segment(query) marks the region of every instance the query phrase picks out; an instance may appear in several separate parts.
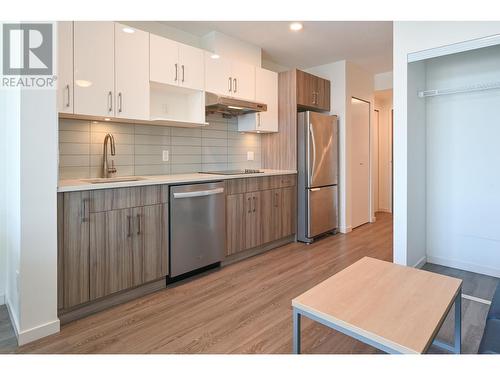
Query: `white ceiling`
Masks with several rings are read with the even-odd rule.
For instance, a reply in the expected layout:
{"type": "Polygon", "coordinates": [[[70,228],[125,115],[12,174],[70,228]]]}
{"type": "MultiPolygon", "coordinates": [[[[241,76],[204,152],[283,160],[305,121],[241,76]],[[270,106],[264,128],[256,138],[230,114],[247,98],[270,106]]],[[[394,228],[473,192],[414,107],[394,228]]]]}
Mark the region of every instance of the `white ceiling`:
{"type": "Polygon", "coordinates": [[[307,68],[340,60],[348,60],[373,73],[392,71],[392,22],[382,21],[313,21],[303,22],[304,27],[302,31],[292,32],[288,29],[289,22],[243,21],[176,21],[163,23],[173,27],[201,37],[212,31],[218,31],[255,45],[261,47],[263,51],[263,58],[287,67],[307,68]]]}

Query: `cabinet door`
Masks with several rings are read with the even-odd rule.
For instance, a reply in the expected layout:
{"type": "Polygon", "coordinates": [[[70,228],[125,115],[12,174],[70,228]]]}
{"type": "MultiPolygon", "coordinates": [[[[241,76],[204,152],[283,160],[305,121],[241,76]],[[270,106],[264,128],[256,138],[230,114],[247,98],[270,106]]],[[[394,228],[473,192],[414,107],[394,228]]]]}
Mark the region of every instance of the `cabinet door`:
{"type": "Polygon", "coordinates": [[[248,100],[255,100],[255,67],[251,65],[246,64],[232,61],[231,66],[232,88],[232,96],[236,98],[248,100]]]}
{"type": "Polygon", "coordinates": [[[245,220],[245,249],[253,248],[258,246],[262,243],[261,234],[261,192],[254,192],[245,194],[246,213],[245,220]]]}
{"type": "Polygon", "coordinates": [[[308,73],[298,70],[297,71],[296,77],[297,93],[297,105],[305,107],[313,108],[316,106],[315,101],[315,95],[316,77],[308,73]]]}
{"type": "Polygon", "coordinates": [[[228,256],[236,253],[245,250],[245,219],[248,212],[249,214],[250,206],[245,205],[245,194],[235,194],[226,196],[226,221],[227,225],[226,234],[226,255],[228,256]]]}
{"type": "Polygon", "coordinates": [[[64,21],[64,22],[57,22],[57,47],[58,67],[57,78],[58,89],[57,100],[58,112],[63,113],[73,113],[73,105],[74,101],[73,94],[73,22],[64,21]]]}
{"type": "Polygon", "coordinates": [[[281,189],[274,189],[272,190],[266,190],[261,192],[261,213],[260,217],[261,225],[261,233],[262,243],[272,242],[281,238],[282,227],[281,216],[282,207],[281,196],[281,189]]]}
{"type": "Polygon", "coordinates": [[[179,81],[181,86],[198,90],[204,90],[204,52],[200,49],[179,43],[179,81]]]}
{"type": "Polygon", "coordinates": [[[256,89],[256,101],[267,104],[267,111],[258,114],[260,117],[257,122],[257,130],[268,132],[278,132],[278,74],[274,72],[264,69],[256,68],[256,77],[255,81],[256,89]]]}
{"type": "Polygon", "coordinates": [[[123,209],[91,214],[90,219],[91,228],[90,233],[90,299],[96,299],[140,284],[142,280],[140,259],[141,255],[136,242],[134,247],[134,225],[133,221],[134,209],[123,209]]]}
{"type": "Polygon", "coordinates": [[[142,259],[143,263],[143,281],[144,283],[156,280],[160,278],[165,277],[168,273],[168,208],[167,203],[141,207],[136,213],[137,227],[136,233],[142,243],[143,251],[142,259]]]}
{"type": "Polygon", "coordinates": [[[282,188],[281,191],[281,237],[286,237],[296,233],[296,189],[295,185],[290,187],[282,188]]]}
{"type": "Polygon", "coordinates": [[[221,95],[228,96],[232,95],[231,63],[227,60],[222,58],[212,59],[212,54],[207,52],[205,55],[205,90],[209,92],[221,95]]]}
{"type": "Polygon", "coordinates": [[[102,22],[86,21],[84,22],[74,22],[74,114],[80,114],[98,116],[114,116],[114,104],[113,100],[114,96],[114,22],[102,22]]]}
{"type": "Polygon", "coordinates": [[[63,257],[57,261],[63,268],[58,270],[61,274],[59,278],[62,282],[58,287],[64,289],[59,293],[63,300],[59,305],[66,309],[86,302],[90,299],[89,292],[89,206],[88,204],[89,194],[88,190],[83,192],[76,192],[64,193],[63,201],[62,218],[59,222],[62,227],[62,235],[61,242],[62,248],[58,253],[63,257]]]}
{"type": "Polygon", "coordinates": [[[330,111],[330,81],[318,77],[316,81],[316,106],[320,109],[326,111],[330,111]]]}
{"type": "Polygon", "coordinates": [[[179,81],[179,66],[178,62],[179,58],[179,50],[178,43],[169,39],[152,34],[150,34],[150,80],[156,82],[173,85],[178,85],[179,81]]]}
{"type": "Polygon", "coordinates": [[[149,119],[149,33],[135,29],[116,23],[115,26],[115,83],[116,91],[115,100],[116,104],[115,115],[116,117],[132,119],[149,119]]]}

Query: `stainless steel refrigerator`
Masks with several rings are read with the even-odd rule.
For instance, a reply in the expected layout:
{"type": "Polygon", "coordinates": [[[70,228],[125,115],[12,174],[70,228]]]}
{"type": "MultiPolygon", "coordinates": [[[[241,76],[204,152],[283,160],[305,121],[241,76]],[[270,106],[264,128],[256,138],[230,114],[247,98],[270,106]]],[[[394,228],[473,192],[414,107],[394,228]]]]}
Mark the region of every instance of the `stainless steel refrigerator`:
{"type": "Polygon", "coordinates": [[[338,225],[338,121],[336,116],[307,111],[298,113],[298,232],[297,237],[299,241],[310,243],[316,237],[329,232],[336,232],[338,225]]]}

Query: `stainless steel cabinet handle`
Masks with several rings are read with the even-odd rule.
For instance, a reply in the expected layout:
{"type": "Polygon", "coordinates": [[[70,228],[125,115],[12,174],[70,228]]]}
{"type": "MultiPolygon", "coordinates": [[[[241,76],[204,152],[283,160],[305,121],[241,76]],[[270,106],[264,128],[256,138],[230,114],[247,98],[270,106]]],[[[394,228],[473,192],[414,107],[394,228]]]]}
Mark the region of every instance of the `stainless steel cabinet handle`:
{"type": "Polygon", "coordinates": [[[261,118],[260,113],[257,113],[258,120],[257,125],[257,127],[260,127],[261,125],[261,118]]]}
{"type": "Polygon", "coordinates": [[[141,233],[141,215],[139,214],[137,214],[138,226],[137,236],[138,235],[142,234],[141,233]]]}
{"type": "Polygon", "coordinates": [[[112,112],[113,108],[113,96],[112,91],[109,91],[108,94],[108,112],[112,112]]]}
{"type": "Polygon", "coordinates": [[[251,203],[251,199],[249,196],[248,200],[248,204],[249,210],[248,208],[248,213],[251,213],[252,212],[251,203]]]}
{"type": "Polygon", "coordinates": [[[87,217],[87,208],[88,198],[83,198],[82,201],[82,207],[81,218],[83,223],[84,223],[90,220],[87,217]]]}
{"type": "Polygon", "coordinates": [[[253,208],[253,212],[257,211],[256,210],[256,197],[255,196],[252,198],[254,206],[253,208]]]}
{"type": "Polygon", "coordinates": [[[182,82],[184,82],[185,78],[185,67],[186,66],[182,65],[182,82]]]}
{"type": "Polygon", "coordinates": [[[234,87],[234,93],[238,92],[237,91],[237,79],[235,78],[233,79],[234,87]]]}
{"type": "Polygon", "coordinates": [[[175,76],[174,81],[177,81],[178,79],[178,65],[177,63],[173,65],[175,65],[175,76]]]}
{"type": "Polygon", "coordinates": [[[70,107],[70,86],[68,83],[66,86],[67,94],[67,98],[66,107],[70,107]]]}
{"type": "Polygon", "coordinates": [[[229,77],[229,81],[228,90],[230,92],[232,92],[232,77],[229,77]]]}
{"type": "Polygon", "coordinates": [[[121,91],[118,95],[119,102],[118,105],[119,103],[118,112],[121,113],[122,111],[122,94],[121,91]]]}
{"type": "Polygon", "coordinates": [[[131,237],[131,216],[129,215],[127,215],[128,224],[128,228],[127,237],[131,237]]]}
{"type": "Polygon", "coordinates": [[[275,207],[278,207],[279,205],[279,197],[278,193],[275,193],[276,203],[275,202],[275,207]]]}
{"type": "Polygon", "coordinates": [[[174,193],[173,196],[175,199],[182,198],[199,197],[212,195],[224,193],[224,188],[215,188],[217,189],[205,190],[201,191],[185,192],[174,193]]]}

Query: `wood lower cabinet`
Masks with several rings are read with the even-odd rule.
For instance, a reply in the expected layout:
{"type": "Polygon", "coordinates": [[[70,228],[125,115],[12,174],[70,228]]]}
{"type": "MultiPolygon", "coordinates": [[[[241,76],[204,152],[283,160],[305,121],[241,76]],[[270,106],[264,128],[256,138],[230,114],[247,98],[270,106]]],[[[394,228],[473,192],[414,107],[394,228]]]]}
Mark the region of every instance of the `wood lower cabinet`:
{"type": "Polygon", "coordinates": [[[271,176],[232,180],[227,182],[226,211],[226,220],[227,224],[226,233],[226,256],[230,256],[240,252],[254,248],[293,235],[296,229],[296,175],[288,176],[271,176]]]}
{"type": "Polygon", "coordinates": [[[143,261],[142,278],[143,283],[156,280],[168,274],[168,229],[169,225],[168,220],[168,204],[158,204],[160,205],[145,206],[141,208],[139,224],[141,225],[137,232],[141,238],[142,244],[143,261]]]}

